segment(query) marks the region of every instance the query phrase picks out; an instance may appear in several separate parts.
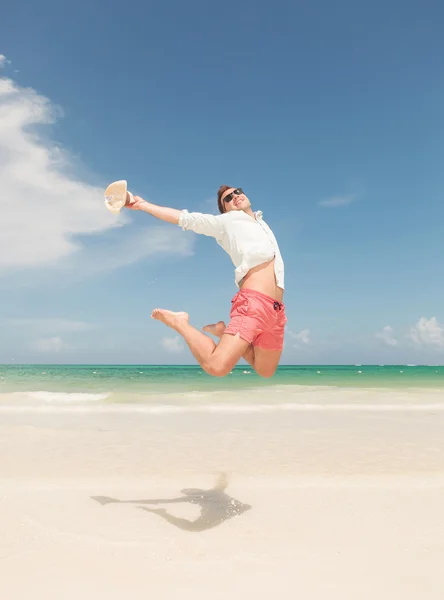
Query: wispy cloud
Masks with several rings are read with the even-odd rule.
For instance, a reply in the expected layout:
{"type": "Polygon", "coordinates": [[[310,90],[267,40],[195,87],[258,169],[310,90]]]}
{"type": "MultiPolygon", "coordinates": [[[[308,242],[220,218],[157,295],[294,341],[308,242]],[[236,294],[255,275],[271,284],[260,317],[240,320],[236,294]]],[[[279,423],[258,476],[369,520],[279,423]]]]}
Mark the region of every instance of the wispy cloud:
{"type": "Polygon", "coordinates": [[[74,347],[65,343],[62,338],[58,336],[53,336],[55,337],[41,338],[35,341],[31,342],[30,348],[40,353],[51,353],[53,354],[62,352],[64,350],[70,350],[74,347]]]}
{"type": "Polygon", "coordinates": [[[425,317],[421,317],[415,325],[410,330],[408,338],[417,346],[421,347],[444,348],[444,326],[439,323],[435,316],[428,319],[425,317]]]}
{"type": "Polygon", "coordinates": [[[398,341],[395,336],[393,328],[389,325],[387,325],[379,332],[375,332],[375,337],[380,340],[384,344],[390,346],[398,346],[398,341]]]}
{"type": "Polygon", "coordinates": [[[161,341],[162,346],[170,353],[181,353],[184,349],[184,344],[182,340],[179,336],[168,338],[170,337],[164,337],[161,341]]]}
{"type": "Polygon", "coordinates": [[[130,216],[124,212],[118,219],[104,208],[102,188],[90,184],[74,174],[76,161],[64,150],[37,131],[36,127],[52,125],[61,116],[61,110],[33,89],[20,87],[11,79],[0,76],[0,186],[8,193],[3,198],[0,226],[0,274],[10,273],[18,268],[55,267],[79,268],[79,272],[89,273],[120,267],[157,254],[189,255],[192,251],[195,238],[171,226],[148,228],[143,231],[124,226],[130,223],[130,216]],[[106,232],[105,243],[88,244],[85,236],[101,236],[106,232]]]}
{"type": "Polygon", "coordinates": [[[16,342],[19,341],[30,349],[39,353],[59,353],[67,350],[71,350],[75,347],[71,342],[83,337],[81,334],[88,332],[96,327],[86,322],[68,319],[44,317],[45,318],[31,317],[29,318],[6,318],[0,319],[0,328],[5,334],[9,332],[12,335],[16,342]],[[66,341],[67,336],[70,342],[66,341]]]}
{"type": "Polygon", "coordinates": [[[336,208],[345,206],[350,204],[354,202],[358,198],[358,194],[344,194],[340,195],[337,195],[326,198],[318,202],[319,206],[329,208],[336,208]]]}
{"type": "Polygon", "coordinates": [[[33,334],[56,335],[89,331],[95,327],[94,325],[81,321],[59,318],[42,317],[44,318],[32,317],[30,318],[9,318],[0,319],[0,326],[5,329],[10,328],[17,330],[20,329],[33,334]]]}
{"type": "Polygon", "coordinates": [[[4,67],[7,64],[11,64],[11,61],[7,59],[5,55],[1,54],[0,55],[0,68],[4,67]]]}
{"type": "Polygon", "coordinates": [[[294,347],[299,347],[302,343],[302,345],[306,345],[310,344],[310,329],[306,328],[307,329],[304,329],[299,332],[295,333],[290,330],[287,331],[287,335],[292,339],[294,343],[294,347]]]}

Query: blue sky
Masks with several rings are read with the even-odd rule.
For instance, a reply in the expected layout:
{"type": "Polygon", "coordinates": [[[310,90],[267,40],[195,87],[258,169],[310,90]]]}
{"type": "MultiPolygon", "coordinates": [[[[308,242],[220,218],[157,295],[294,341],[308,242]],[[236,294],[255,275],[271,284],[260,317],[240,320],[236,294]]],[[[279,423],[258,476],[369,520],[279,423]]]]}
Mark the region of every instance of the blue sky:
{"type": "Polygon", "coordinates": [[[134,212],[116,218],[103,208],[103,188],[113,180],[127,178],[131,190],[158,204],[216,213],[215,192],[221,183],[242,186],[274,231],[285,261],[288,328],[282,363],[409,363],[444,364],[444,281],[441,264],[444,248],[444,151],[443,8],[440,2],[297,2],[229,1],[222,3],[195,1],[100,3],[80,1],[67,6],[55,1],[13,3],[5,0],[0,23],[0,303],[0,362],[194,363],[192,356],[173,332],[148,317],[154,306],[188,311],[196,327],[228,317],[231,297],[236,292],[232,262],[213,241],[134,212]]]}

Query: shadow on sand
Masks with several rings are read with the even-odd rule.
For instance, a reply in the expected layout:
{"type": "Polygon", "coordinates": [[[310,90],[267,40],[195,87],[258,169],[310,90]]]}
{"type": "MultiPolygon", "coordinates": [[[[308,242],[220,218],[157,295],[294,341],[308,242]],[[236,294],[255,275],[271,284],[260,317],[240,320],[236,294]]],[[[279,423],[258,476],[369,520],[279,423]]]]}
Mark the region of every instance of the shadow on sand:
{"type": "Polygon", "coordinates": [[[186,502],[201,506],[201,514],[196,520],[192,521],[172,515],[165,508],[149,508],[142,506],[137,507],[145,511],[156,514],[169,523],[183,530],[193,532],[200,532],[217,526],[227,520],[253,508],[229,496],[225,492],[228,485],[228,480],[225,474],[221,474],[218,479],[215,486],[210,490],[194,489],[181,489],[182,497],[168,499],[154,499],[120,500],[104,496],[94,496],[90,498],[103,505],[115,503],[150,504],[154,505],[182,503],[186,502]]]}

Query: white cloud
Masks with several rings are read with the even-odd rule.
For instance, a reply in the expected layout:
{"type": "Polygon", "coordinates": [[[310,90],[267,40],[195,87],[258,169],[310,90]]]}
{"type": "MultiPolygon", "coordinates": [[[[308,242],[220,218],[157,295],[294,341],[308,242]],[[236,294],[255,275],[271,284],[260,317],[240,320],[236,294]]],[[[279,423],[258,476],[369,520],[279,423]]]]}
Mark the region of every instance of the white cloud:
{"type": "Polygon", "coordinates": [[[85,257],[74,255],[65,261],[64,268],[73,271],[86,270],[88,275],[108,271],[129,265],[141,260],[157,255],[164,257],[174,255],[183,257],[192,255],[196,236],[183,232],[180,228],[169,225],[156,225],[151,227],[136,230],[128,228],[110,236],[95,249],[91,248],[87,250],[87,264],[83,264],[85,257]]]}
{"type": "Polygon", "coordinates": [[[65,341],[65,336],[71,337],[71,333],[77,336],[82,333],[93,329],[95,326],[85,322],[81,321],[59,318],[43,318],[32,317],[28,318],[8,318],[0,319],[0,328],[5,334],[9,331],[15,341],[20,343],[20,341],[34,351],[41,353],[59,353],[66,350],[70,350],[74,348],[72,344],[65,341]]]}
{"type": "Polygon", "coordinates": [[[334,208],[349,205],[357,199],[357,194],[347,194],[349,195],[343,194],[345,195],[337,195],[326,198],[318,202],[319,206],[330,208],[334,208]]]}
{"type": "Polygon", "coordinates": [[[295,333],[289,330],[287,333],[295,342],[294,346],[297,347],[301,344],[307,345],[310,344],[310,329],[306,328],[297,333],[295,333]]]}
{"type": "Polygon", "coordinates": [[[20,318],[0,319],[0,325],[5,328],[21,329],[34,334],[47,334],[45,335],[55,334],[83,332],[92,329],[94,326],[88,323],[80,321],[58,318],[37,318],[20,318]]]}
{"type": "Polygon", "coordinates": [[[182,339],[178,336],[170,338],[166,337],[161,340],[161,343],[164,348],[171,353],[178,353],[183,351],[184,345],[182,339]]]}
{"type": "Polygon", "coordinates": [[[9,65],[11,64],[11,60],[8,60],[5,55],[1,54],[0,55],[0,68],[2,68],[6,66],[4,65],[9,65]]]}
{"type": "Polygon", "coordinates": [[[129,215],[124,212],[118,219],[104,208],[103,188],[94,186],[73,175],[75,161],[69,154],[40,134],[35,127],[53,124],[62,112],[47,99],[32,89],[21,88],[11,79],[0,76],[0,201],[1,205],[0,232],[0,274],[19,268],[30,268],[51,266],[73,268],[85,274],[127,265],[157,253],[186,255],[191,253],[195,238],[171,226],[157,227],[143,232],[122,226],[130,222],[129,215]],[[82,241],[81,236],[106,234],[110,237],[118,227],[119,235],[92,250],[82,241]]]}
{"type": "Polygon", "coordinates": [[[35,341],[30,344],[31,348],[36,351],[42,353],[59,353],[64,350],[72,349],[72,347],[64,342],[62,338],[58,336],[53,336],[55,337],[41,338],[35,341]]]}
{"type": "Polygon", "coordinates": [[[429,319],[425,317],[421,317],[418,321],[415,326],[411,327],[409,335],[409,339],[414,342],[417,346],[424,347],[444,348],[444,327],[437,320],[435,316],[429,319]]]}
{"type": "Polygon", "coordinates": [[[393,328],[391,326],[387,325],[388,326],[385,326],[381,332],[379,332],[375,333],[375,337],[380,340],[385,344],[389,346],[394,346],[398,345],[398,341],[395,337],[393,328]]]}

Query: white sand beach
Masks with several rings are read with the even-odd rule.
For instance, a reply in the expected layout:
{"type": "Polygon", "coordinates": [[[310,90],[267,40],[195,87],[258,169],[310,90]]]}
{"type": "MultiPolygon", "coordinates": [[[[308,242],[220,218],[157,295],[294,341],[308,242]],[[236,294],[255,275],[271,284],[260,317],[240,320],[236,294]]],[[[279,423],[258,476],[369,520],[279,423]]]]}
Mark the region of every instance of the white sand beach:
{"type": "Polygon", "coordinates": [[[377,390],[367,394],[367,405],[373,396],[374,409],[300,410],[281,410],[253,413],[208,411],[155,414],[90,407],[86,410],[16,409],[0,406],[0,597],[10,600],[37,598],[55,600],[149,598],[164,599],[280,598],[386,600],[441,600],[444,596],[444,412],[438,391],[431,406],[430,395],[415,391],[409,405],[386,409],[378,403],[377,390]]]}

